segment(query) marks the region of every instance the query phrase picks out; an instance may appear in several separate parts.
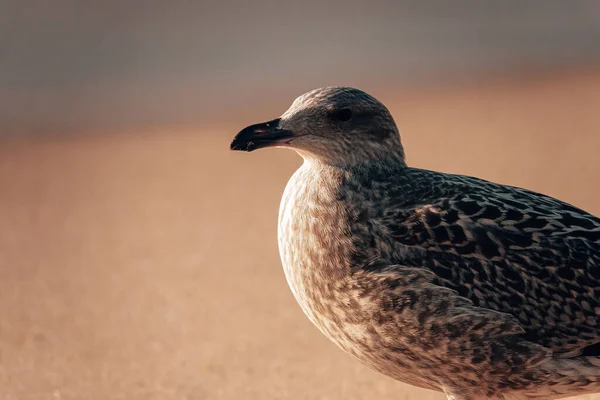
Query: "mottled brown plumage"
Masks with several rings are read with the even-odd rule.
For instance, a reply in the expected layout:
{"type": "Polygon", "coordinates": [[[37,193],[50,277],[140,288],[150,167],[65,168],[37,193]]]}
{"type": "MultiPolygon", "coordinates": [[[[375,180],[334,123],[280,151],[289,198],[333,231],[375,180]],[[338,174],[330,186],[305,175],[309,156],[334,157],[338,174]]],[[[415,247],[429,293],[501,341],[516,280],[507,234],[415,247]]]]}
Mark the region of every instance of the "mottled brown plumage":
{"type": "Polygon", "coordinates": [[[290,288],[306,315],[331,340],[365,364],[393,378],[418,386],[445,392],[450,400],[500,399],[552,399],[600,391],[600,219],[566,203],[544,195],[467,176],[453,175],[407,167],[396,124],[383,104],[360,90],[342,87],[319,88],[298,98],[279,119],[246,128],[237,135],[231,149],[246,150],[269,146],[293,148],[306,160],[288,183],[280,206],[279,241],[282,262],[290,288]]]}

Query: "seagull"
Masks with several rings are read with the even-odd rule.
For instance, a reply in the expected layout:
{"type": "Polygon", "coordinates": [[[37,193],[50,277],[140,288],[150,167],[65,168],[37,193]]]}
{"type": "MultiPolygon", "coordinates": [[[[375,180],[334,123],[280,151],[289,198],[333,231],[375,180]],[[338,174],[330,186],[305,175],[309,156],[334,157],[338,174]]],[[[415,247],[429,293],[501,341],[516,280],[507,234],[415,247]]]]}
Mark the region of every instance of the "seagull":
{"type": "Polygon", "coordinates": [[[231,144],[231,150],[251,151],[269,147],[293,148],[305,161],[287,183],[281,202],[278,225],[278,243],[286,279],[303,312],[332,342],[367,366],[390,377],[415,386],[442,392],[451,400],[514,399],[555,399],[600,391],[600,219],[576,207],[546,195],[467,176],[408,167],[396,122],[381,101],[358,89],[338,86],[315,89],[298,97],[280,118],[249,126],[238,133],[231,144]]]}

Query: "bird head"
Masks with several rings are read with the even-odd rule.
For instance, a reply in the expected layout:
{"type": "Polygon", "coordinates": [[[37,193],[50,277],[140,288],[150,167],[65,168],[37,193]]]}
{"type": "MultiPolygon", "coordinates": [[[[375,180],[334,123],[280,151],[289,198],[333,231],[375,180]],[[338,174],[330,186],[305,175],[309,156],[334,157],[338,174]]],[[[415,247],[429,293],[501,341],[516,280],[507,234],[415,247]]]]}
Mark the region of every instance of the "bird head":
{"type": "Polygon", "coordinates": [[[310,91],[298,97],[281,117],[267,122],[248,126],[238,133],[231,144],[231,150],[251,151],[267,147],[281,147],[295,149],[304,159],[315,160],[329,164],[343,166],[350,166],[366,162],[394,158],[404,163],[404,154],[397,127],[388,109],[374,97],[360,90],[347,87],[325,87],[310,91]]]}

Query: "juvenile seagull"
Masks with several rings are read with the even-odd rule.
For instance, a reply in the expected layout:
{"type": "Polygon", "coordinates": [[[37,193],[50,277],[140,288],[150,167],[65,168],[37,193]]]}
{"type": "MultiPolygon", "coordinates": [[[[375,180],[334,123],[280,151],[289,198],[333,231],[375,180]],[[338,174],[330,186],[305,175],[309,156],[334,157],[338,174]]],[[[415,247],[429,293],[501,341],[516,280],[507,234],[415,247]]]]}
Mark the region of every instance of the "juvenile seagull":
{"type": "Polygon", "coordinates": [[[454,400],[507,399],[553,399],[600,391],[600,219],[575,207],[548,196],[475,178],[407,167],[397,127],[388,109],[373,97],[357,89],[345,87],[326,87],[302,94],[280,118],[243,129],[232,142],[231,149],[249,151],[272,146],[295,149],[305,160],[289,181],[281,202],[278,233],[281,258],[289,286],[305,314],[333,342],[368,366],[391,377],[416,386],[441,391],[454,400]]]}

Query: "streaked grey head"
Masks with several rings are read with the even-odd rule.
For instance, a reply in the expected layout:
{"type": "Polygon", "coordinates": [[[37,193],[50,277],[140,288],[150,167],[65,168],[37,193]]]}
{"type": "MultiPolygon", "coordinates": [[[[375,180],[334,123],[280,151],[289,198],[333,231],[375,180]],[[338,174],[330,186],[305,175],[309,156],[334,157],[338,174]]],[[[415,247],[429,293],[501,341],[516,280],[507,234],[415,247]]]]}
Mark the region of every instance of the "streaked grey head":
{"type": "Polygon", "coordinates": [[[375,98],[358,89],[346,87],[325,87],[310,91],[297,98],[286,112],[278,119],[261,124],[253,125],[241,131],[236,137],[231,145],[231,149],[251,151],[258,148],[274,146],[294,149],[306,159],[313,159],[330,164],[343,166],[387,159],[392,159],[404,163],[404,153],[396,125],[388,109],[375,98]]]}

